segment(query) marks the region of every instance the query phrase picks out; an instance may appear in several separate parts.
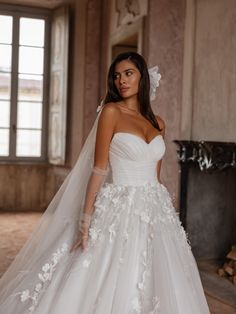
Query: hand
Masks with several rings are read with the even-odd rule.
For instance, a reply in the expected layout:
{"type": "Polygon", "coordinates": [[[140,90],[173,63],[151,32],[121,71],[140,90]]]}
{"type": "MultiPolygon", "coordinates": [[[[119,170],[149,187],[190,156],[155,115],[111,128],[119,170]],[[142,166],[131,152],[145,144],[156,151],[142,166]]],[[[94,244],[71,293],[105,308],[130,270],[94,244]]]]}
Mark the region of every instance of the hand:
{"type": "Polygon", "coordinates": [[[70,253],[74,251],[76,249],[80,247],[81,247],[83,251],[87,249],[88,245],[88,229],[86,230],[82,230],[84,231],[80,230],[79,233],[79,235],[77,240],[73,245],[70,250],[70,253]]]}
{"type": "Polygon", "coordinates": [[[82,250],[83,250],[87,249],[89,233],[89,229],[92,215],[85,212],[83,212],[79,224],[79,235],[77,240],[71,248],[70,251],[71,252],[77,248],[81,246],[82,250]]]}

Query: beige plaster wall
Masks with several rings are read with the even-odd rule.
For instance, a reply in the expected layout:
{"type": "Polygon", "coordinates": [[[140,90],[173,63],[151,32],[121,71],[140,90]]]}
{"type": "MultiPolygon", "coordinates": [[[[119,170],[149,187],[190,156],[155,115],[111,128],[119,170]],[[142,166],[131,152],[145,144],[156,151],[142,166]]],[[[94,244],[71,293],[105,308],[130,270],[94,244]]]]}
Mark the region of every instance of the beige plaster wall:
{"type": "Polygon", "coordinates": [[[73,18],[73,22],[70,41],[71,45],[71,49],[70,70],[71,84],[69,84],[68,119],[67,146],[67,166],[72,167],[75,163],[79,155],[79,153],[88,134],[96,116],[96,109],[100,102],[101,97],[101,93],[105,89],[101,87],[102,77],[106,63],[107,51],[106,47],[108,42],[106,38],[108,30],[107,24],[103,17],[108,11],[109,5],[105,6],[106,4],[102,0],[74,1],[74,7],[71,8],[73,18]]]}
{"type": "Polygon", "coordinates": [[[100,74],[101,70],[100,66],[101,58],[101,44],[102,36],[101,32],[102,22],[102,0],[89,0],[87,4],[87,12],[86,35],[86,43],[85,66],[85,89],[84,108],[83,131],[84,132],[83,136],[84,140],[87,136],[96,117],[96,109],[100,102],[100,74]]]}
{"type": "Polygon", "coordinates": [[[70,35],[69,40],[70,44],[69,71],[68,98],[67,133],[66,156],[66,165],[71,168],[75,163],[78,157],[78,155],[83,143],[83,126],[84,104],[84,88],[85,64],[86,42],[87,4],[87,0],[74,1],[70,7],[70,15],[71,19],[70,28],[70,35]]]}
{"type": "Polygon", "coordinates": [[[185,5],[185,0],[171,1],[173,0],[149,0],[149,14],[147,20],[148,25],[147,30],[148,41],[146,41],[148,45],[148,62],[149,66],[158,65],[162,76],[161,82],[156,99],[153,104],[154,111],[162,117],[166,124],[166,134],[165,138],[167,150],[163,160],[162,177],[170,192],[176,199],[176,207],[178,203],[179,177],[179,169],[176,151],[177,147],[172,141],[179,138],[180,134],[181,109],[182,95],[182,84],[184,37],[185,5]]]}
{"type": "Polygon", "coordinates": [[[181,130],[181,138],[186,139],[198,140],[229,141],[235,142],[236,136],[235,137],[236,129],[235,125],[236,117],[236,65],[235,61],[236,47],[236,2],[232,0],[223,1],[219,0],[214,1],[208,0],[203,1],[189,0],[187,4],[185,41],[184,66],[184,77],[183,100],[181,130]]]}
{"type": "Polygon", "coordinates": [[[194,72],[193,83],[194,81],[193,100],[192,139],[197,140],[228,141],[236,142],[236,64],[235,60],[236,52],[236,0],[216,0],[212,1],[208,0],[198,0],[196,3],[196,26],[194,72]]]}

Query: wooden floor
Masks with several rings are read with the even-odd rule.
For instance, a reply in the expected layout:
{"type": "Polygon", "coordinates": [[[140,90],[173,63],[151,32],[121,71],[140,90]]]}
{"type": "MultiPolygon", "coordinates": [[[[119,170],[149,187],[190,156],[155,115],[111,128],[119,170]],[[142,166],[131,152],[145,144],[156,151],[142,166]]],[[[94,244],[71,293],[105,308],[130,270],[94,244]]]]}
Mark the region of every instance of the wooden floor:
{"type": "MultiPolygon", "coordinates": [[[[0,213],[0,253],[1,251],[0,260],[0,276],[7,268],[32,231],[40,217],[40,213],[30,212],[32,213],[0,213]]],[[[236,309],[226,304],[207,294],[206,295],[208,304],[210,308],[211,314],[236,314],[236,309]]]]}

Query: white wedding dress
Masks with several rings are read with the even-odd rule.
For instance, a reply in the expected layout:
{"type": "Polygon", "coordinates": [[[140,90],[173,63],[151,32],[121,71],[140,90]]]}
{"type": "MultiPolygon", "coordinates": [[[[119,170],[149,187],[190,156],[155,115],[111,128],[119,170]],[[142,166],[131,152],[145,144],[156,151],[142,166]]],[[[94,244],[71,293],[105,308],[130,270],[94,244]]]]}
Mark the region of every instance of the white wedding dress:
{"type": "Polygon", "coordinates": [[[2,305],[1,314],[21,314],[25,313],[44,314],[210,314],[205,298],[196,263],[185,233],[178,216],[172,204],[170,196],[166,188],[156,180],[156,164],[163,157],[165,150],[165,144],[161,135],[156,136],[150,143],[146,143],[143,139],[133,134],[120,132],[115,134],[110,145],[109,160],[112,173],[112,179],[110,183],[105,183],[100,190],[95,201],[95,208],[89,232],[90,237],[87,251],[78,250],[68,253],[72,243],[68,236],[70,224],[63,230],[63,243],[49,256],[44,256],[41,271],[25,279],[5,301],[2,305]]]}

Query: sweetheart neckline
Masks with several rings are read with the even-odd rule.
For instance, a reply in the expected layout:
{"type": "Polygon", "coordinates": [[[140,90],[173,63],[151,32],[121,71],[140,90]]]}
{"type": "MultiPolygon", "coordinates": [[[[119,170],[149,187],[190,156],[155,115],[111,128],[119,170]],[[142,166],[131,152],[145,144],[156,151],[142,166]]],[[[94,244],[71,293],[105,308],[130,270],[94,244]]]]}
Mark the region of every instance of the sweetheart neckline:
{"type": "Polygon", "coordinates": [[[131,136],[133,136],[139,139],[147,145],[150,145],[155,139],[159,137],[159,136],[163,138],[164,137],[160,134],[157,134],[148,144],[144,139],[137,135],[129,132],[117,132],[115,133],[114,134],[112,140],[113,140],[116,135],[119,134],[127,134],[131,136]]]}

